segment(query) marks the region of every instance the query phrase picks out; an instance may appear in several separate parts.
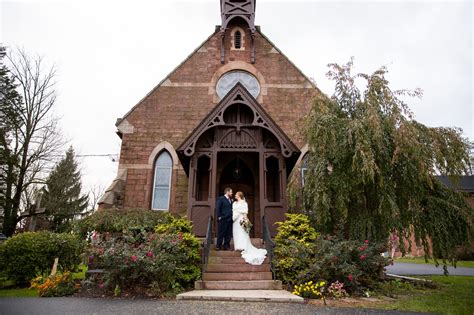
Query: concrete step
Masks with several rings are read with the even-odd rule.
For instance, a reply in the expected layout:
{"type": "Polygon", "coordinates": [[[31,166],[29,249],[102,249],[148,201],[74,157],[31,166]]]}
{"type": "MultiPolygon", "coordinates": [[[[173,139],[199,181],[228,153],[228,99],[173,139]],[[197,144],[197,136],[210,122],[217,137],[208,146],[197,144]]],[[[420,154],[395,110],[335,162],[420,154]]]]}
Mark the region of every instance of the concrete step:
{"type": "Polygon", "coordinates": [[[219,250],[219,251],[211,249],[210,252],[209,256],[212,257],[241,257],[241,253],[240,251],[228,250],[219,250]]]}
{"type": "MultiPolygon", "coordinates": [[[[211,256],[213,257],[209,257],[208,264],[246,264],[245,260],[243,258],[239,257],[221,257],[211,256]]],[[[270,262],[268,257],[267,256],[263,263],[264,264],[269,264],[270,262]]]]}
{"type": "Polygon", "coordinates": [[[207,273],[215,272],[219,273],[230,272],[270,272],[270,265],[268,264],[257,265],[243,264],[208,264],[206,271],[207,273]]]}
{"type": "Polygon", "coordinates": [[[259,302],[282,302],[303,303],[304,299],[285,290],[196,290],[180,294],[175,298],[178,300],[200,300],[223,301],[259,302]]]}
{"type": "Polygon", "coordinates": [[[204,272],[202,277],[204,281],[208,281],[233,280],[239,281],[254,280],[272,280],[272,272],[253,272],[249,273],[243,272],[221,272],[223,273],[215,272],[204,272]]]}
{"type": "Polygon", "coordinates": [[[200,280],[195,282],[195,289],[198,290],[282,290],[282,282],[278,280],[264,280],[242,281],[234,281],[230,280],[226,281],[204,281],[200,280]]]}

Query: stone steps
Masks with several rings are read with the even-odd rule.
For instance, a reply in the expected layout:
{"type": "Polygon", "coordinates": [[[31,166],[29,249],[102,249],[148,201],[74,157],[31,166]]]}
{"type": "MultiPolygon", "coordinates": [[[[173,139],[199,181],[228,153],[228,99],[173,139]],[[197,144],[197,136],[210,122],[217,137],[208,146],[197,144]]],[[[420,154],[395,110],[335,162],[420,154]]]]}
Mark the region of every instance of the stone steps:
{"type": "MultiPolygon", "coordinates": [[[[213,243],[210,251],[206,271],[203,273],[202,280],[194,282],[196,291],[204,291],[199,293],[191,293],[183,296],[182,299],[199,299],[200,295],[204,299],[225,300],[225,294],[211,294],[203,292],[210,290],[226,292],[230,290],[251,290],[248,292],[256,292],[259,290],[278,290],[283,292],[281,281],[272,280],[272,273],[269,259],[267,257],[262,265],[253,265],[247,264],[241,256],[241,252],[232,250],[221,250],[217,251],[213,243]]],[[[261,239],[252,239],[252,244],[258,248],[264,248],[263,243],[261,239]]],[[[253,295],[253,293],[245,296],[246,300],[253,295]]],[[[239,299],[244,297],[238,294],[237,295],[239,299]]],[[[231,249],[233,245],[231,241],[231,249]]]]}
{"type": "Polygon", "coordinates": [[[203,281],[233,280],[238,281],[253,280],[272,280],[272,272],[249,272],[251,273],[243,272],[205,272],[203,275],[203,281]]]}
{"type": "Polygon", "coordinates": [[[195,289],[198,290],[282,290],[282,282],[278,280],[269,280],[235,281],[231,280],[223,281],[202,281],[200,280],[195,282],[195,289]]]}
{"type": "Polygon", "coordinates": [[[231,272],[238,273],[245,272],[249,273],[254,272],[270,272],[271,270],[270,266],[267,262],[267,264],[258,265],[242,264],[208,264],[207,268],[206,269],[206,273],[220,273],[231,272]]]}
{"type": "MultiPolygon", "coordinates": [[[[256,247],[263,247],[263,240],[259,238],[251,238],[251,243],[256,247]]],[[[217,239],[215,237],[213,240],[213,247],[211,248],[215,248],[215,244],[217,243],[217,239]]],[[[233,243],[234,245],[233,238],[230,243],[232,250],[233,248],[233,243]]]]}
{"type": "Polygon", "coordinates": [[[270,302],[303,303],[304,299],[285,290],[275,290],[269,289],[271,290],[196,290],[180,294],[177,297],[178,300],[197,300],[220,301],[229,301],[252,302],[270,302]]]}
{"type": "Polygon", "coordinates": [[[226,250],[215,250],[211,249],[209,254],[211,258],[212,257],[241,257],[241,253],[240,251],[226,250]]]}
{"type": "MultiPolygon", "coordinates": [[[[245,260],[243,258],[239,257],[222,257],[210,256],[208,259],[208,265],[215,264],[246,264],[245,260]]],[[[265,264],[269,264],[270,262],[268,256],[264,261],[263,263],[265,264]]]]}

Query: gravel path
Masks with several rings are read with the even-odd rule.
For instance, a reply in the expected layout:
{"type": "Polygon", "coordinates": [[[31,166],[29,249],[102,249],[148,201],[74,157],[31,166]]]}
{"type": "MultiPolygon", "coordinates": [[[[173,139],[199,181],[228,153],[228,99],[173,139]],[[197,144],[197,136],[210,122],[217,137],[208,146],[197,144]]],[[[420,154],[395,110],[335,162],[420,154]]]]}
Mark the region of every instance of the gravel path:
{"type": "MultiPolygon", "coordinates": [[[[393,266],[387,266],[386,269],[387,273],[399,275],[444,275],[443,266],[436,267],[435,265],[424,264],[406,263],[395,262],[393,266]]],[[[474,276],[474,268],[463,267],[459,267],[455,268],[448,265],[448,271],[450,275],[459,276],[474,276]]]]}
{"type": "Polygon", "coordinates": [[[217,314],[290,314],[294,315],[313,314],[421,314],[392,311],[340,308],[327,308],[306,304],[250,302],[252,303],[232,302],[175,301],[151,300],[111,299],[63,297],[64,298],[0,298],[0,314],[31,314],[40,315],[45,314],[49,315],[54,314],[148,314],[217,314]]]}

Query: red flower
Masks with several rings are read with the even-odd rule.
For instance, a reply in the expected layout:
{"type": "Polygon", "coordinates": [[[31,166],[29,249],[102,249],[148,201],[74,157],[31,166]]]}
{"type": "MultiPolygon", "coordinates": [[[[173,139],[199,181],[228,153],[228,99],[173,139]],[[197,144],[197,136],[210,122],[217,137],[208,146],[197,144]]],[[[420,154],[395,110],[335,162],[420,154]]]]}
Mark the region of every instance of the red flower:
{"type": "Polygon", "coordinates": [[[153,255],[154,254],[150,251],[148,251],[147,255],[148,257],[152,257],[153,255]]]}
{"type": "Polygon", "coordinates": [[[364,254],[360,256],[360,260],[365,260],[366,259],[366,255],[364,254]]]}
{"type": "Polygon", "coordinates": [[[102,288],[100,289],[104,288],[104,284],[102,283],[101,282],[98,286],[100,287],[98,288],[102,288]]]}
{"type": "Polygon", "coordinates": [[[370,241],[366,239],[364,242],[364,243],[368,244],[369,242],[370,241]]]}
{"type": "Polygon", "coordinates": [[[183,239],[183,236],[181,232],[178,234],[178,239],[181,240],[183,239]]]}
{"type": "Polygon", "coordinates": [[[348,280],[351,281],[353,280],[353,278],[352,274],[349,274],[348,276],[348,280]]]}
{"type": "Polygon", "coordinates": [[[136,262],[138,259],[136,255],[132,255],[131,258],[132,261],[136,262]]]}

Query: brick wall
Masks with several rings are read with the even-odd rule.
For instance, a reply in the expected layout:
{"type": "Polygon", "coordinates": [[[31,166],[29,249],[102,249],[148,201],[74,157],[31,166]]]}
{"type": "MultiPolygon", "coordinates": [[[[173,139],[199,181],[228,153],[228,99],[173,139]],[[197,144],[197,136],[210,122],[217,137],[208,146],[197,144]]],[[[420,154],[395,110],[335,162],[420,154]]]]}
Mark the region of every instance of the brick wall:
{"type": "MultiPolygon", "coordinates": [[[[125,116],[127,123],[133,125],[133,132],[123,132],[119,168],[127,169],[124,197],[124,207],[150,208],[153,180],[152,151],[161,141],[167,141],[176,149],[201,121],[216,105],[219,101],[215,92],[215,84],[222,73],[234,69],[243,69],[251,72],[259,79],[261,86],[261,95],[257,98],[264,108],[296,145],[301,148],[304,144],[294,125],[309,111],[313,94],[320,92],[258,31],[255,36],[256,63],[252,65],[250,61],[251,47],[250,33],[245,34],[245,51],[230,50],[230,29],[225,37],[226,59],[224,66],[220,61],[220,36],[218,32],[211,35],[205,43],[176,69],[157,87],[125,116]]],[[[187,204],[188,179],[180,164],[173,172],[170,212],[185,214],[187,204]]]]}

